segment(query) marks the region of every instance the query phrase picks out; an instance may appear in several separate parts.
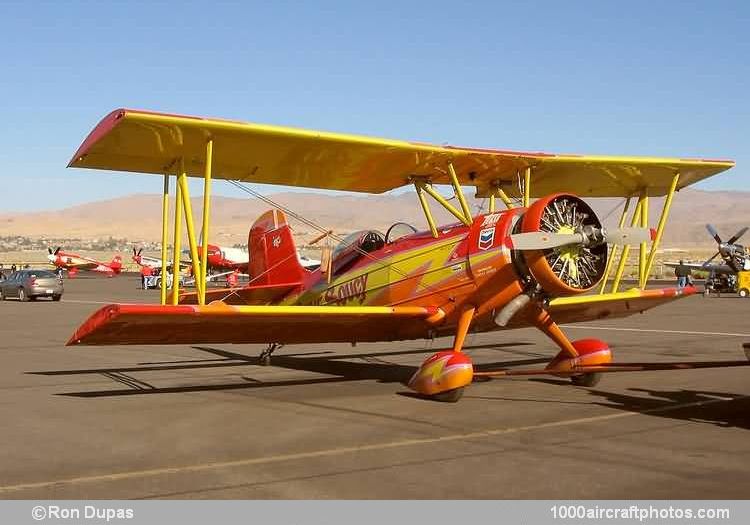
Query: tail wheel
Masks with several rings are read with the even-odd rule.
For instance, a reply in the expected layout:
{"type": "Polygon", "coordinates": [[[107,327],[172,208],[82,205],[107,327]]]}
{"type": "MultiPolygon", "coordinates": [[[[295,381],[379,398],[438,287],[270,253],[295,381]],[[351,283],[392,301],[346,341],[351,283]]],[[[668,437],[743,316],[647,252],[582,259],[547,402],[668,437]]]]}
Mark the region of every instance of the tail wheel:
{"type": "Polygon", "coordinates": [[[593,387],[597,385],[600,381],[602,377],[602,373],[596,373],[591,372],[582,374],[571,376],[571,383],[576,386],[593,387]]]}
{"type": "Polygon", "coordinates": [[[454,403],[459,401],[462,397],[464,392],[464,386],[459,388],[454,389],[429,396],[434,400],[442,402],[454,403]]]}
{"type": "Polygon", "coordinates": [[[742,288],[738,291],[738,295],[741,297],[745,298],[749,296],[750,296],[750,290],[749,290],[746,288],[742,288]]]}

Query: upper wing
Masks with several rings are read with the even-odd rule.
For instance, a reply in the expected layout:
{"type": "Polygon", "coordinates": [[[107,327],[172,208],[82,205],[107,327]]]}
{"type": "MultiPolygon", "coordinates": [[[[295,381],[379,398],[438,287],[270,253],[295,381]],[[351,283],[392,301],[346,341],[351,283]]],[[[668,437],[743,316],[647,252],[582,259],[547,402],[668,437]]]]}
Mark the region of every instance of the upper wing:
{"type": "Polygon", "coordinates": [[[517,196],[517,173],[528,166],[533,168],[532,198],[563,190],[591,197],[632,196],[647,187],[650,196],[666,195],[675,171],[680,173],[679,189],[732,167],[734,162],[726,160],[694,160],[674,158],[628,157],[565,155],[455,147],[240,122],[119,109],[106,116],[87,137],[68,166],[160,174],[176,172],[178,160],[183,157],[188,176],[203,176],[206,140],[215,139],[212,176],[218,178],[271,184],[374,193],[380,193],[409,184],[412,176],[427,176],[435,183],[448,182],[448,176],[443,174],[448,163],[453,163],[461,184],[476,186],[478,197],[486,196],[492,186],[500,184],[510,196],[517,196]]]}
{"type": "Polygon", "coordinates": [[[215,303],[207,306],[180,305],[174,306],[113,304],[101,308],[78,328],[67,344],[112,345],[144,344],[296,343],[372,341],[396,340],[424,336],[432,326],[442,320],[445,314],[440,308],[418,307],[343,307],[317,306],[233,306],[215,303]]]}
{"type": "Polygon", "coordinates": [[[552,299],[548,311],[556,323],[571,323],[629,316],[695,293],[695,287],[656,289],[643,290],[635,288],[628,291],[598,295],[586,295],[552,299]]]}

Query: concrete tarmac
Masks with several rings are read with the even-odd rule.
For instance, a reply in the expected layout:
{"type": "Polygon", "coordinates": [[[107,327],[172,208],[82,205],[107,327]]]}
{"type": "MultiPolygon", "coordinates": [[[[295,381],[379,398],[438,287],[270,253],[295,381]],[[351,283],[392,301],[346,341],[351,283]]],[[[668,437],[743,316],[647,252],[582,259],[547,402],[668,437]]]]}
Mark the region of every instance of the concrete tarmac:
{"type": "MultiPolygon", "coordinates": [[[[567,380],[548,377],[496,379],[473,384],[458,404],[433,403],[413,396],[401,383],[428,354],[451,343],[447,340],[357,345],[298,345],[281,348],[270,367],[257,366],[258,345],[228,345],[129,347],[63,347],[74,328],[99,306],[111,302],[157,302],[159,292],[138,290],[139,277],[126,275],[111,279],[83,277],[67,281],[63,302],[0,303],[0,436],[0,499],[161,498],[439,498],[639,499],[746,498],[750,487],[750,368],[740,368],[609,374],[594,388],[573,387],[567,380]]],[[[594,337],[610,342],[618,361],[743,360],[742,342],[750,342],[750,300],[730,297],[704,299],[698,295],[631,318],[567,326],[571,339],[594,337]]],[[[532,329],[469,336],[466,349],[478,365],[541,367],[558,351],[543,335],[532,329]]]]}

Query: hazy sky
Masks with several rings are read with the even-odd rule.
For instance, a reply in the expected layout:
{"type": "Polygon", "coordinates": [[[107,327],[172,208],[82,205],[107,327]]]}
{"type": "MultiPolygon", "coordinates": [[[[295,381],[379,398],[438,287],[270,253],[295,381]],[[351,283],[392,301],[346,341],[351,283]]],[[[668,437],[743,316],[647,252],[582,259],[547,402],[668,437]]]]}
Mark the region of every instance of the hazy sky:
{"type": "MultiPolygon", "coordinates": [[[[685,156],[736,159],[738,167],[701,185],[709,189],[750,189],[750,3],[741,1],[515,2],[400,2],[239,2],[235,3],[39,2],[0,3],[0,111],[1,211],[53,208],[132,193],[161,191],[160,177],[64,168],[81,141],[102,116],[119,106],[462,145],[559,152],[685,156]]],[[[225,184],[215,184],[220,194],[239,195],[225,184]]]]}

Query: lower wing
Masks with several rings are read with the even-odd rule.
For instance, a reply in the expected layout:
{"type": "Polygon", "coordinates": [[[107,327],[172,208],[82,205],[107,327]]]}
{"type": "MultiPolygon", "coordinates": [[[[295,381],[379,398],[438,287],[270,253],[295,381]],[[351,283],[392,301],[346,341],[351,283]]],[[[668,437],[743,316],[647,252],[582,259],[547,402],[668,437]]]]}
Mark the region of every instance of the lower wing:
{"type": "Polygon", "coordinates": [[[71,262],[69,263],[65,263],[64,266],[66,269],[87,270],[92,270],[100,266],[99,264],[95,263],[88,262],[84,262],[76,263],[71,262]]]}
{"type": "Polygon", "coordinates": [[[236,306],[217,303],[205,306],[183,305],[174,306],[125,304],[113,304],[101,308],[79,327],[70,339],[68,345],[94,345],[234,343],[296,343],[382,341],[424,337],[433,326],[441,321],[445,315],[441,309],[433,307],[373,307],[299,306],[236,306]]]}
{"type": "Polygon", "coordinates": [[[548,310],[555,323],[568,323],[589,321],[610,318],[626,317],[695,293],[696,289],[692,286],[683,288],[649,289],[650,290],[634,289],[622,292],[594,295],[588,295],[560,298],[551,301],[548,310]]]}

